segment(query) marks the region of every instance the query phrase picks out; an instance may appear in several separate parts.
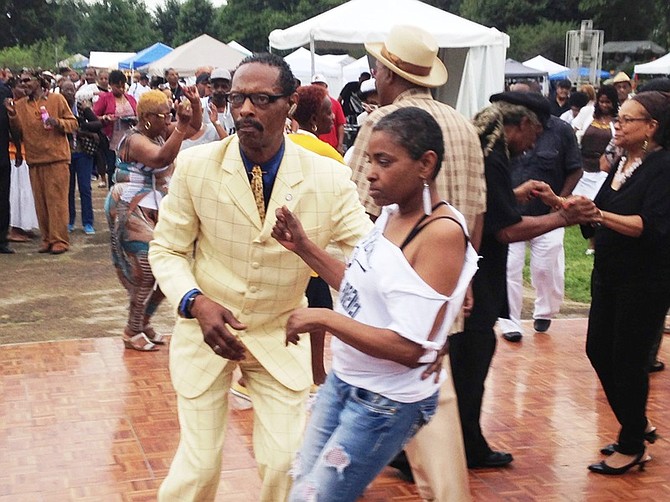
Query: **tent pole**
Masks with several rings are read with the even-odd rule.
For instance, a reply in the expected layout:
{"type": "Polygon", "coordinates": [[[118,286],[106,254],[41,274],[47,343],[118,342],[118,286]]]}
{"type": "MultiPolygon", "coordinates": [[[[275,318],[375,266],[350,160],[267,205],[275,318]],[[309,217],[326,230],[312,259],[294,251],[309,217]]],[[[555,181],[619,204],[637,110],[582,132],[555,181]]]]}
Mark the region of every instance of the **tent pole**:
{"type": "Polygon", "coordinates": [[[310,33],[310,45],[311,67],[311,76],[314,76],[315,72],[315,49],[314,45],[315,45],[314,37],[313,33],[310,33]]]}

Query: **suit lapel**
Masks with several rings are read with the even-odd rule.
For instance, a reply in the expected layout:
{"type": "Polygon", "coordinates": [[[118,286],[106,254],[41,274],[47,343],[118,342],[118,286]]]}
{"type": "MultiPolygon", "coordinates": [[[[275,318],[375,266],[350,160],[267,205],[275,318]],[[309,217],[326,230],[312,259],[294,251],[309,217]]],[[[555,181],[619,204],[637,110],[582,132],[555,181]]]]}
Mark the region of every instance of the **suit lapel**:
{"type": "Polygon", "coordinates": [[[238,141],[232,141],[228,147],[222,163],[222,168],[227,174],[223,184],[225,188],[238,208],[242,211],[252,224],[260,231],[262,226],[255,201],[241,156],[239,152],[239,146],[238,141]]]}
{"type": "Polygon", "coordinates": [[[291,140],[285,138],[285,152],[276,177],[270,200],[267,207],[265,223],[261,235],[261,241],[269,238],[276,220],[275,215],[276,209],[285,205],[289,210],[293,211],[298,201],[298,194],[297,187],[304,179],[302,168],[297,150],[291,140]]]}

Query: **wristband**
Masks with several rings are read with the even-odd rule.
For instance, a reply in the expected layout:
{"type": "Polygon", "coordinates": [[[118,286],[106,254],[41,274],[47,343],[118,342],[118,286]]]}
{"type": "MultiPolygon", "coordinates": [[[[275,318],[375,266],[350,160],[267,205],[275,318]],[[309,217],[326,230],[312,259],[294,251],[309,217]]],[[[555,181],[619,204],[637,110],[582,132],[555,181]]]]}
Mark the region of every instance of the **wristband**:
{"type": "Polygon", "coordinates": [[[177,126],[175,126],[174,131],[175,132],[179,133],[183,135],[186,134],[183,131],[179,130],[177,126]]]}
{"type": "Polygon", "coordinates": [[[222,123],[218,120],[217,120],[212,123],[216,126],[220,126],[221,124],[222,123]]]}
{"type": "Polygon", "coordinates": [[[179,316],[188,319],[192,319],[195,317],[191,314],[190,309],[194,300],[196,296],[203,294],[199,289],[195,288],[186,293],[182,298],[179,304],[178,311],[179,316]]]}

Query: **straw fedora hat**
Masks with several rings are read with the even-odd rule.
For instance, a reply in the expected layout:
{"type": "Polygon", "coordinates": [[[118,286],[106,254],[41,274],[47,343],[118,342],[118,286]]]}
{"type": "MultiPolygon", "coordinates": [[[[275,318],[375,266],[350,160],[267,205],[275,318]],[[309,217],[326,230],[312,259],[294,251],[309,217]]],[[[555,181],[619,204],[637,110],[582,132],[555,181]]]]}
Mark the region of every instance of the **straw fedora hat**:
{"type": "Polygon", "coordinates": [[[414,26],[399,25],[392,27],[385,42],[373,43],[365,43],[365,49],[385,66],[398,75],[408,81],[425,87],[433,88],[443,85],[448,80],[448,73],[444,65],[437,56],[439,47],[433,36],[424,30],[414,26]]]}

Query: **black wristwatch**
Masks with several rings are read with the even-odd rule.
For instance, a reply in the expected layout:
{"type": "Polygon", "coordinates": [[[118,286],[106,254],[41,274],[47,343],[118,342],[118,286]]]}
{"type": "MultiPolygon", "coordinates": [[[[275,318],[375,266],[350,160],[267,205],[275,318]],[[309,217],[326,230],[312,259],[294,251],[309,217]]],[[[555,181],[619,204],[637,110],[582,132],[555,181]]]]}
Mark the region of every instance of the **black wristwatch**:
{"type": "Polygon", "coordinates": [[[179,316],[183,318],[189,319],[193,319],[194,317],[191,312],[192,307],[196,297],[203,293],[197,289],[193,289],[184,295],[180,303],[178,311],[179,316]]]}

